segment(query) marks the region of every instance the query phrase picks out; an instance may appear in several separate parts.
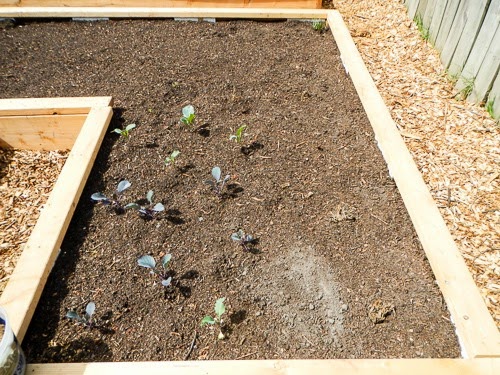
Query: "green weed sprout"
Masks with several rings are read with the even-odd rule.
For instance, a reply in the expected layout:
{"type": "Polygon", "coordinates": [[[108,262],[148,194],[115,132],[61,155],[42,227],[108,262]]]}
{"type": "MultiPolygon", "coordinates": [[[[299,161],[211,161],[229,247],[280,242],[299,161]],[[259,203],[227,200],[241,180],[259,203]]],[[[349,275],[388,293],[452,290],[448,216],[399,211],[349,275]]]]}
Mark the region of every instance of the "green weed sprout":
{"type": "Polygon", "coordinates": [[[113,129],[112,133],[117,133],[121,136],[125,138],[128,138],[130,134],[129,135],[130,131],[136,127],[136,124],[129,124],[123,129],[117,128],[113,129]]]}
{"type": "Polygon", "coordinates": [[[180,121],[186,125],[191,126],[194,122],[196,117],[194,108],[192,105],[188,105],[182,108],[182,116],[180,120],[180,121]]]}
{"type": "Polygon", "coordinates": [[[315,31],[321,32],[325,30],[326,30],[326,22],[321,20],[315,20],[314,22],[313,20],[312,26],[315,31]]]}
{"type": "Polygon", "coordinates": [[[173,164],[171,165],[175,165],[175,163],[176,159],[180,153],[180,151],[176,150],[175,150],[171,153],[172,154],[165,159],[165,163],[167,166],[173,164]]]}
{"type": "Polygon", "coordinates": [[[245,131],[247,127],[246,125],[241,125],[236,131],[234,135],[230,135],[229,139],[232,140],[236,141],[237,143],[241,143],[244,135],[245,135],[244,131],[245,131]]]}
{"type": "Polygon", "coordinates": [[[224,303],[225,299],[225,297],[216,300],[215,304],[214,309],[216,315],[215,317],[209,316],[211,315],[206,316],[202,319],[201,324],[202,327],[208,324],[211,325],[216,325],[220,328],[219,329],[218,339],[221,340],[225,338],[225,336],[222,332],[221,327],[223,323],[222,315],[226,312],[226,308],[224,303]]]}

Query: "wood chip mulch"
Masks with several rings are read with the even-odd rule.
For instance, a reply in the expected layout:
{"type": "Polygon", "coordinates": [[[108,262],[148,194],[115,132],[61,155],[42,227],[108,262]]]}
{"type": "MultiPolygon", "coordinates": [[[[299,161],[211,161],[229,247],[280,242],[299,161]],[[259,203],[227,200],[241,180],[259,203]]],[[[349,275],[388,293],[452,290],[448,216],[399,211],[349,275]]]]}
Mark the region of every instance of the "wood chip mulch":
{"type": "Polygon", "coordinates": [[[500,326],[500,127],[481,106],[464,101],[457,100],[453,85],[447,78],[437,50],[423,40],[416,26],[408,17],[405,6],[398,0],[335,0],[333,5],[342,15],[364,60],[427,184],[441,212],[498,327],[500,326]]]}
{"type": "Polygon", "coordinates": [[[0,273],[0,294],[2,293],[22,251],[23,247],[27,241],[43,207],[66,160],[67,152],[51,151],[32,151],[8,150],[0,149],[0,273]]]}

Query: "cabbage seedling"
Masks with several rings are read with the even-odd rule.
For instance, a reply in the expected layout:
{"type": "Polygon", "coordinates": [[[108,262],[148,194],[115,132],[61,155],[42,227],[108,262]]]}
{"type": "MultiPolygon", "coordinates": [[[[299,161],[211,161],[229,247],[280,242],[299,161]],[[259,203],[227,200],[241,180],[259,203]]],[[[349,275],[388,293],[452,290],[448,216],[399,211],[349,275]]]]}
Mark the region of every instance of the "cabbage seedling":
{"type": "Polygon", "coordinates": [[[242,247],[244,251],[249,251],[249,249],[248,245],[252,243],[254,240],[253,236],[249,234],[245,234],[243,230],[241,229],[237,229],[239,230],[231,235],[231,239],[236,242],[242,247]]]}
{"type": "Polygon", "coordinates": [[[93,327],[94,323],[94,321],[92,317],[95,311],[95,303],[93,302],[89,302],[86,307],[85,312],[85,314],[81,316],[76,312],[73,310],[68,311],[66,315],[66,317],[77,322],[77,323],[82,324],[86,327],[91,328],[93,327]]]}
{"type": "Polygon", "coordinates": [[[138,265],[142,267],[149,268],[151,274],[157,275],[161,281],[161,284],[166,287],[170,286],[172,281],[172,277],[167,277],[168,270],[168,266],[171,259],[171,254],[167,254],[162,258],[161,263],[163,268],[163,272],[156,268],[156,261],[152,256],[148,255],[141,256],[138,260],[138,265]]]}
{"type": "Polygon", "coordinates": [[[215,313],[215,317],[208,315],[203,318],[201,322],[202,327],[208,324],[211,325],[218,325],[219,329],[218,339],[221,340],[225,338],[225,336],[222,332],[221,328],[223,323],[222,315],[226,312],[226,308],[224,303],[225,297],[216,300],[214,308],[215,313]]]}
{"type": "Polygon", "coordinates": [[[191,126],[194,122],[196,117],[194,108],[192,105],[188,105],[182,108],[182,116],[180,120],[180,121],[186,125],[191,126]]]}
{"type": "Polygon", "coordinates": [[[221,177],[222,173],[220,167],[217,166],[213,167],[213,168],[211,173],[214,180],[208,180],[205,182],[211,186],[214,193],[220,198],[222,198],[222,192],[224,187],[226,183],[230,178],[230,175],[226,175],[223,180],[221,177]]]}
{"type": "Polygon", "coordinates": [[[136,127],[136,124],[129,124],[123,129],[117,128],[113,129],[111,133],[117,133],[121,136],[128,139],[130,131],[136,127]]]}
{"type": "Polygon", "coordinates": [[[165,159],[165,164],[167,165],[171,165],[169,164],[175,165],[176,158],[177,158],[181,151],[175,150],[171,153],[172,154],[165,159]]]}
{"type": "Polygon", "coordinates": [[[236,131],[234,135],[230,135],[229,139],[232,140],[236,141],[237,143],[241,143],[244,135],[245,135],[244,131],[245,131],[247,127],[246,125],[241,125],[236,131]]]}
{"type": "Polygon", "coordinates": [[[123,207],[120,201],[121,195],[123,192],[131,186],[130,182],[126,180],[121,180],[117,186],[116,192],[112,194],[114,195],[112,199],[107,197],[103,194],[99,192],[95,193],[91,195],[91,199],[96,202],[99,202],[105,205],[110,205],[118,212],[123,211],[127,206],[123,207]]]}
{"type": "Polygon", "coordinates": [[[158,203],[154,204],[152,199],[154,194],[153,190],[149,190],[147,193],[146,198],[149,203],[147,206],[141,206],[136,203],[129,203],[123,208],[128,209],[136,209],[142,217],[149,220],[153,219],[156,214],[160,212],[164,211],[164,206],[162,203],[158,203]]]}

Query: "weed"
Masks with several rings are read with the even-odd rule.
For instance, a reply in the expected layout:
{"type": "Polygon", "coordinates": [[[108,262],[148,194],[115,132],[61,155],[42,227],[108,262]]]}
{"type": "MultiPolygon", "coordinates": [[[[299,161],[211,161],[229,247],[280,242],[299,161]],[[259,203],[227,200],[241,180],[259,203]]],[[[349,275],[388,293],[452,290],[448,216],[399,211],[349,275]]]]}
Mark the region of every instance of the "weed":
{"type": "Polygon", "coordinates": [[[118,185],[115,193],[113,193],[113,198],[109,198],[100,192],[94,193],[90,196],[93,201],[99,202],[105,205],[109,205],[118,213],[122,213],[126,209],[128,205],[124,207],[121,202],[121,196],[123,192],[131,186],[130,182],[126,180],[121,180],[118,185]]]}
{"type": "Polygon", "coordinates": [[[230,175],[226,175],[223,180],[221,177],[222,173],[220,167],[217,166],[213,167],[213,168],[211,173],[214,180],[210,180],[204,181],[211,186],[214,193],[220,198],[222,198],[222,192],[224,187],[226,183],[230,178],[230,175]]]}
{"type": "Polygon", "coordinates": [[[424,41],[428,42],[430,37],[429,29],[425,27],[423,23],[423,19],[421,15],[419,14],[417,14],[414,19],[417,27],[421,36],[424,41]]]}
{"type": "Polygon", "coordinates": [[[459,97],[459,100],[463,100],[467,99],[472,92],[474,88],[475,82],[475,77],[469,78],[462,76],[461,79],[464,85],[464,86],[455,96],[455,98],[459,97]]]}
{"type": "Polygon", "coordinates": [[[244,131],[245,131],[247,127],[246,125],[241,125],[236,131],[234,135],[230,135],[229,139],[232,140],[236,141],[237,143],[241,143],[244,135],[245,135],[244,131]]]}
{"type": "Polygon", "coordinates": [[[247,233],[246,235],[242,229],[237,229],[239,230],[231,235],[231,239],[236,242],[242,247],[244,251],[249,251],[249,249],[248,245],[252,243],[254,240],[253,236],[248,234],[247,233]]]}
{"type": "Polygon", "coordinates": [[[123,129],[117,128],[113,129],[111,133],[117,133],[121,136],[125,138],[129,138],[130,132],[130,131],[136,127],[136,124],[129,124],[123,129]]]}
{"type": "Polygon", "coordinates": [[[222,332],[222,326],[223,322],[222,315],[226,312],[226,308],[224,303],[225,301],[225,297],[216,300],[214,308],[215,313],[215,317],[208,315],[203,318],[201,322],[202,327],[208,324],[211,325],[218,325],[219,329],[218,339],[221,340],[225,338],[225,336],[222,332]]]}
{"type": "Polygon", "coordinates": [[[327,28],[327,24],[325,21],[321,20],[316,20],[312,22],[312,27],[315,31],[322,32],[326,30],[327,28]]]}
{"type": "Polygon", "coordinates": [[[180,121],[186,125],[191,126],[194,122],[196,117],[194,108],[192,105],[188,105],[182,108],[182,116],[180,120],[180,121]]]}
{"type": "Polygon", "coordinates": [[[163,269],[163,272],[156,268],[156,262],[154,258],[149,255],[145,255],[141,256],[138,260],[138,265],[146,268],[150,269],[150,273],[155,275],[159,277],[163,286],[168,287],[172,281],[172,277],[168,276],[168,266],[170,261],[172,257],[171,254],[166,254],[161,261],[163,269]]]}
{"type": "Polygon", "coordinates": [[[165,159],[165,164],[168,165],[175,165],[176,158],[177,158],[181,151],[175,150],[165,159]]]}
{"type": "Polygon", "coordinates": [[[89,302],[86,307],[84,315],[79,315],[78,313],[73,310],[68,311],[66,315],[66,317],[77,322],[78,324],[82,324],[86,327],[88,328],[92,328],[93,327],[95,323],[92,317],[95,311],[95,303],[93,302],[89,302]]]}

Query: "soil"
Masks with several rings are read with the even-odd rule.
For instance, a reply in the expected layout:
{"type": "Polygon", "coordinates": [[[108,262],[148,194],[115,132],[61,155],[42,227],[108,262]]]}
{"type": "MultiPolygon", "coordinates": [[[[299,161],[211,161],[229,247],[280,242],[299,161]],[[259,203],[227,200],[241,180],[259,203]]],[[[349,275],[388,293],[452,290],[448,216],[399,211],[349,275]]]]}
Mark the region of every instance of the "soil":
{"type": "Polygon", "coordinates": [[[29,362],[119,361],[209,359],[459,357],[459,347],[445,305],[395,185],[388,172],[356,92],[343,67],[331,34],[315,32],[309,23],[232,21],[213,24],[150,20],[123,20],[91,23],[59,22],[30,22],[2,31],[0,38],[0,63],[6,78],[0,82],[3,97],[112,95],[115,99],[115,115],[108,130],[137,123],[128,140],[113,133],[106,136],[63,243],[61,250],[23,344],[29,362]],[[123,193],[122,202],[144,201],[147,190],[154,190],[153,202],[162,202],[167,209],[147,221],[131,210],[119,215],[110,207],[92,203],[90,195],[99,191],[111,197],[118,183],[125,178],[133,184],[123,193]],[[171,287],[163,288],[158,279],[136,264],[139,257],[149,253],[158,261],[165,253],[173,254],[169,274],[174,279],[171,287]],[[202,317],[213,314],[215,300],[225,296],[227,313],[223,317],[224,340],[217,340],[218,328],[200,327],[202,317]],[[70,308],[82,314],[89,300],[96,303],[95,325],[91,330],[64,317],[70,308]],[[232,176],[220,199],[205,182],[215,165],[232,176]],[[240,228],[258,239],[245,251],[229,237],[240,228]],[[193,129],[180,124],[181,108],[189,103],[195,106],[197,117],[193,129]],[[240,125],[248,125],[242,146],[228,139],[240,125]],[[181,151],[175,165],[166,166],[163,161],[174,150],[181,151]]]}

